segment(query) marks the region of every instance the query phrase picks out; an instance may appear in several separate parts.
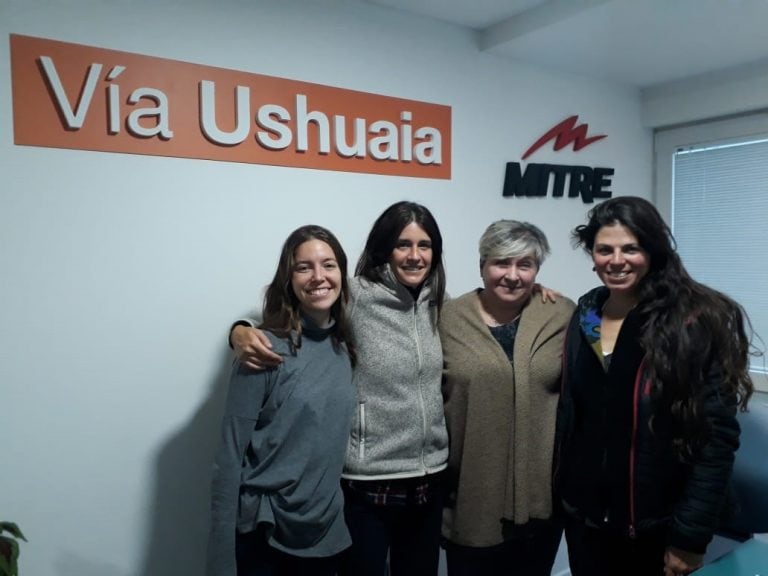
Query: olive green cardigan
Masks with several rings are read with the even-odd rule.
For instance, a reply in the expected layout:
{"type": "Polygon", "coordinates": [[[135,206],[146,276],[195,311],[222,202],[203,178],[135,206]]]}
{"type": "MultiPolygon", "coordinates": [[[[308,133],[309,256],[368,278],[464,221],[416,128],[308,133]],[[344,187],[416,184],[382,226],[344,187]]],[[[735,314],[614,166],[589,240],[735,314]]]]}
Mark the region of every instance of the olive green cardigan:
{"type": "Polygon", "coordinates": [[[522,313],[514,346],[514,367],[482,319],[478,291],[472,291],[446,304],[441,315],[440,330],[444,356],[443,394],[450,442],[449,471],[450,492],[443,519],[443,535],[454,543],[465,546],[488,547],[503,542],[511,524],[522,525],[533,519],[548,519],[552,514],[551,473],[557,401],[560,388],[561,362],[564,334],[575,304],[561,297],[556,304],[542,303],[539,297],[533,297],[522,313]]]}

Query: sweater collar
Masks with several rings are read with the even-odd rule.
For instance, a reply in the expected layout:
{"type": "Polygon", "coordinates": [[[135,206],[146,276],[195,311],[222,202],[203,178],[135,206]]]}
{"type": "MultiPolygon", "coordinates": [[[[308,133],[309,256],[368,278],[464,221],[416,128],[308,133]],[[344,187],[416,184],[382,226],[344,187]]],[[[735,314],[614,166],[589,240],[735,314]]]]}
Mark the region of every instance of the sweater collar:
{"type": "Polygon", "coordinates": [[[405,299],[410,298],[412,301],[421,302],[430,298],[431,292],[431,285],[429,279],[425,281],[418,293],[414,290],[410,289],[397,280],[396,276],[387,262],[376,269],[382,279],[381,284],[396,295],[401,299],[405,299]]]}
{"type": "Polygon", "coordinates": [[[302,331],[302,335],[316,341],[320,341],[326,338],[334,332],[336,328],[335,322],[325,327],[320,327],[308,316],[301,314],[302,331]]]}

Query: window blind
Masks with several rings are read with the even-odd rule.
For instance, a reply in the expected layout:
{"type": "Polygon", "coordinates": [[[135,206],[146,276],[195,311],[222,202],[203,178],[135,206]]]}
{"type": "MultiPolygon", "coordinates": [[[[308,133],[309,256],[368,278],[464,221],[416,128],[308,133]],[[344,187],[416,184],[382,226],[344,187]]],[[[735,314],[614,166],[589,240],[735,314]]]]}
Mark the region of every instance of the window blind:
{"type": "MultiPolygon", "coordinates": [[[[678,149],[673,156],[672,228],[682,260],[690,273],[695,279],[730,296],[745,308],[756,333],[768,342],[768,139],[753,139],[706,146],[678,149]]],[[[766,360],[763,356],[751,358],[751,371],[768,374],[766,360]]]]}

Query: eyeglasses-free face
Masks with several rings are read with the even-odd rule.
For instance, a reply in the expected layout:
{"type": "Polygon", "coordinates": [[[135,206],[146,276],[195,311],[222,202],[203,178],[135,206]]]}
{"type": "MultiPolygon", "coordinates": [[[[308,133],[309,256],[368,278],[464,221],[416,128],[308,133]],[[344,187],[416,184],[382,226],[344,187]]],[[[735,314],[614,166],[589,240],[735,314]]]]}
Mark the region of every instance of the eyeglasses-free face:
{"type": "Polygon", "coordinates": [[[421,226],[413,222],[403,228],[389,259],[390,266],[398,281],[409,288],[418,288],[427,278],[431,270],[433,252],[431,239],[421,226]]]}
{"type": "Polygon", "coordinates": [[[331,309],[341,293],[342,280],[340,268],[333,250],[327,243],[317,239],[312,239],[300,244],[294,253],[294,263],[291,281],[293,291],[299,301],[303,313],[310,317],[321,327],[329,322],[331,309]]]}
{"type": "Polygon", "coordinates": [[[612,292],[622,293],[630,296],[634,296],[640,283],[650,269],[650,257],[646,250],[641,247],[635,235],[627,228],[620,224],[601,227],[596,235],[592,255],[595,271],[605,286],[612,292]]]}

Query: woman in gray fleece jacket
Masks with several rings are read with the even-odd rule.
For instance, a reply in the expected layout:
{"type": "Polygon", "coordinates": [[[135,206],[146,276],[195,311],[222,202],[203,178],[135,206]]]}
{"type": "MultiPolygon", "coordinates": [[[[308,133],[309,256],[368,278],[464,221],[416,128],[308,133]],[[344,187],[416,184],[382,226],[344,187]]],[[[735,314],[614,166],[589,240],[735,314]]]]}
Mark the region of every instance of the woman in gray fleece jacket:
{"type": "MultiPolygon", "coordinates": [[[[391,576],[432,576],[437,575],[441,521],[440,474],[448,464],[448,441],[441,394],[442,350],[436,326],[445,295],[445,274],[442,259],[442,237],[432,214],[423,206],[410,202],[399,202],[386,209],[374,223],[350,285],[350,321],[357,357],[353,378],[357,396],[357,407],[349,436],[342,483],[345,496],[345,516],[353,540],[345,570],[349,576],[384,576],[389,555],[391,576]]],[[[231,342],[245,364],[257,368],[282,359],[269,352],[262,336],[251,328],[238,325],[232,332],[231,342]]]]}

